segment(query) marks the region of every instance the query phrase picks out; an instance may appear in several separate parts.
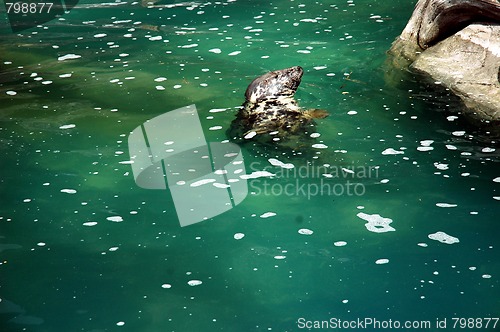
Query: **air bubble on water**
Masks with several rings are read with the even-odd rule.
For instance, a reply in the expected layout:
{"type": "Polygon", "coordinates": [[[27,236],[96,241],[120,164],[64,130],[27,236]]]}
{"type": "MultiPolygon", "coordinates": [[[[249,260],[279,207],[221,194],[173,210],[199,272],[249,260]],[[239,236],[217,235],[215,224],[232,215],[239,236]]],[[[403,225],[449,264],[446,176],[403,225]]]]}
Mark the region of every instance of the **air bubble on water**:
{"type": "Polygon", "coordinates": [[[372,215],[360,212],[356,216],[366,221],[368,221],[365,225],[365,226],[369,231],[377,233],[389,232],[390,231],[395,231],[395,229],[389,225],[389,224],[393,222],[393,220],[389,218],[385,218],[378,214],[372,214],[372,215]]]}
{"type": "Polygon", "coordinates": [[[235,233],[233,237],[234,237],[235,240],[239,240],[243,238],[245,235],[244,233],[235,233]]]}
{"type": "Polygon", "coordinates": [[[290,169],[295,167],[293,164],[289,163],[284,163],[280,161],[279,160],[274,158],[270,158],[269,160],[268,158],[269,163],[274,166],[280,167],[286,169],[290,169]]]}
{"type": "Polygon", "coordinates": [[[443,203],[436,203],[437,208],[438,207],[445,208],[450,208],[457,207],[457,204],[443,203]]]}
{"type": "Polygon", "coordinates": [[[76,125],[74,124],[66,124],[68,125],[63,125],[58,128],[60,129],[71,129],[76,127],[76,125]]]}
{"type": "Polygon", "coordinates": [[[385,155],[391,155],[404,154],[404,151],[399,151],[392,148],[388,148],[381,152],[383,153],[380,154],[385,155]]]}
{"type": "MultiPolygon", "coordinates": [[[[255,171],[250,174],[245,174],[240,176],[241,179],[253,179],[263,177],[272,177],[276,175],[267,171],[255,171]]],[[[236,172],[235,170],[235,174],[237,174],[236,172]]]]}
{"type": "Polygon", "coordinates": [[[434,240],[441,242],[441,243],[450,244],[458,243],[459,241],[459,239],[455,237],[449,235],[444,232],[440,231],[428,235],[428,238],[434,240]]]}
{"type": "Polygon", "coordinates": [[[272,217],[277,215],[276,213],[272,212],[267,212],[265,213],[261,215],[260,214],[260,218],[267,218],[272,217]]]}
{"type": "Polygon", "coordinates": [[[203,179],[198,181],[197,181],[190,184],[191,187],[198,187],[207,184],[212,183],[217,181],[214,179],[203,179]]]}
{"type": "Polygon", "coordinates": [[[190,280],[189,282],[188,280],[188,285],[191,286],[197,286],[202,284],[202,281],[200,280],[190,280]]]}

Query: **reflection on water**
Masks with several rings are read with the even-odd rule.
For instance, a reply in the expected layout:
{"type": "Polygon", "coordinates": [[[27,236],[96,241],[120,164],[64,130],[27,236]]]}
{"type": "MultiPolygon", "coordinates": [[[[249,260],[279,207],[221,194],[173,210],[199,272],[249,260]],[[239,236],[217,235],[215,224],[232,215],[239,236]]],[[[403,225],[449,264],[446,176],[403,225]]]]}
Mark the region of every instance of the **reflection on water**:
{"type": "Polygon", "coordinates": [[[298,319],[314,320],[372,318],[383,320],[430,320],[458,317],[496,317],[500,311],[497,210],[499,202],[498,143],[487,133],[480,133],[457,111],[459,104],[447,94],[410,80],[397,85],[385,79],[385,52],[406,23],[415,3],[352,0],[326,3],[221,1],[212,3],[159,2],[146,8],[138,2],[100,4],[85,0],[64,17],[20,34],[13,34],[5,24],[0,27],[0,140],[2,148],[0,187],[0,275],[0,324],[2,331],[101,331],[124,328],[136,331],[270,331],[296,331],[298,319]],[[306,69],[296,97],[300,105],[327,110],[331,116],[317,121],[315,144],[293,153],[276,148],[247,144],[241,145],[249,194],[239,205],[206,221],[180,228],[173,192],[142,189],[134,181],[128,137],[133,130],[152,118],[195,103],[206,142],[227,142],[226,131],[243,101],[245,89],[252,79],[268,71],[297,65],[306,69]]]}

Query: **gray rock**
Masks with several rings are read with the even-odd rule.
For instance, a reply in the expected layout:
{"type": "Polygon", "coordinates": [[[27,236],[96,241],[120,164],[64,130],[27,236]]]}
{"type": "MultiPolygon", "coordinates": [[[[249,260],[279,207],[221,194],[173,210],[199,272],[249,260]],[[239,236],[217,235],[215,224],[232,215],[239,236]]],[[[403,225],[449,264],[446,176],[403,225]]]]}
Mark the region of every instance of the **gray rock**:
{"type": "Polygon", "coordinates": [[[465,106],[465,112],[480,124],[488,124],[497,127],[500,122],[500,24],[500,3],[495,0],[419,0],[407,25],[401,34],[396,40],[389,51],[391,66],[396,70],[392,72],[392,80],[399,80],[402,76],[394,77],[394,73],[401,72],[409,69],[414,72],[422,73],[444,87],[450,90],[462,100],[465,106]]]}

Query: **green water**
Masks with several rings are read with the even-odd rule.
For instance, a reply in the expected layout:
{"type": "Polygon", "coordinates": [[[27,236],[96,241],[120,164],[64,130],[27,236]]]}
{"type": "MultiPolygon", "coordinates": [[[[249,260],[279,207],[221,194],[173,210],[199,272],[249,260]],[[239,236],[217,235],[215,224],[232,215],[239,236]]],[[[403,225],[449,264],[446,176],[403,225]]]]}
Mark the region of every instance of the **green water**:
{"type": "Polygon", "coordinates": [[[444,91],[409,76],[406,83],[396,85],[386,74],[385,53],[410,17],[415,1],[278,1],[223,1],[180,5],[172,8],[143,8],[137,3],[101,4],[85,0],[62,18],[13,35],[2,8],[0,37],[0,331],[301,331],[306,321],[353,321],[371,318],[381,321],[430,321],[433,328],[415,330],[437,330],[436,321],[446,319],[450,330],[458,318],[494,318],[500,316],[499,144],[470,125],[459,112],[461,105],[444,91]],[[226,132],[251,80],[267,71],[301,65],[306,71],[296,96],[302,107],[326,109],[332,115],[317,122],[318,143],[328,148],[302,147],[301,155],[247,144],[242,147],[247,173],[266,170],[277,175],[250,180],[246,199],[230,211],[187,227],[180,227],[170,191],[141,189],[134,181],[127,144],[129,132],[151,118],[195,103],[208,142],[227,141],[226,132]],[[391,220],[392,231],[380,232],[365,226],[374,214],[391,220]],[[460,241],[449,244],[428,238],[440,230],[460,241]],[[295,166],[295,172],[269,164],[270,157],[295,166]],[[81,56],[75,59],[57,60],[68,53],[81,56]],[[328,163],[331,177],[323,176],[328,163]],[[120,216],[121,223],[106,219],[120,216]]]}

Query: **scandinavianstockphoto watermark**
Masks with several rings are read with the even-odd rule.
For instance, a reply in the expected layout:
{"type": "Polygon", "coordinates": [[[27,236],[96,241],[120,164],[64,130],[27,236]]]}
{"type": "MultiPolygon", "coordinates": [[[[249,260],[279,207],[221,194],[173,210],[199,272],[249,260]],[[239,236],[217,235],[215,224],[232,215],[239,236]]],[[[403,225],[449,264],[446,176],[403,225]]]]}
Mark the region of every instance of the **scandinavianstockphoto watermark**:
{"type": "Polygon", "coordinates": [[[249,187],[250,191],[257,195],[272,196],[302,196],[309,200],[314,197],[321,196],[363,196],[366,192],[365,179],[378,179],[379,175],[379,166],[352,165],[340,166],[324,164],[320,165],[313,163],[296,167],[291,164],[284,164],[271,158],[271,165],[263,165],[259,162],[254,162],[250,164],[250,169],[254,172],[263,172],[268,175],[273,175],[268,177],[262,177],[254,179],[249,182],[249,187]]]}

